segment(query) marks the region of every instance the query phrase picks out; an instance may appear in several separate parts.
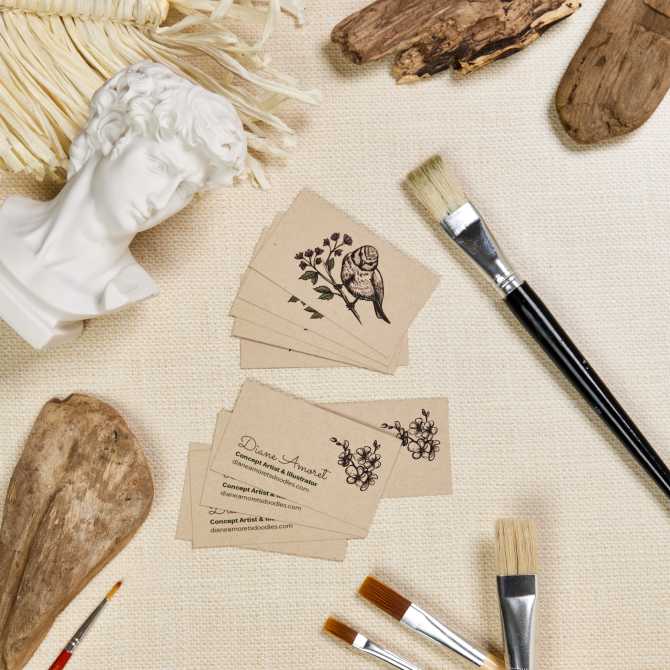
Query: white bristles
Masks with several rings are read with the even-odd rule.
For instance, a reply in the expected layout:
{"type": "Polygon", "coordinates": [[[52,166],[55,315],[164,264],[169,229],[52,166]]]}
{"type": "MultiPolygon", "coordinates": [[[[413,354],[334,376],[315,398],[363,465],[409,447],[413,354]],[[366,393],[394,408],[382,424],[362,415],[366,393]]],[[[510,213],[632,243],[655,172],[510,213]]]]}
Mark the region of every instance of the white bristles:
{"type": "Polygon", "coordinates": [[[535,526],[532,521],[520,519],[501,519],[496,522],[496,544],[497,572],[498,576],[519,575],[537,574],[537,551],[535,526]]]}
{"type": "Polygon", "coordinates": [[[415,196],[431,213],[439,222],[446,216],[452,213],[468,201],[461,187],[450,168],[440,155],[436,155],[408,175],[408,185],[415,196]]]}

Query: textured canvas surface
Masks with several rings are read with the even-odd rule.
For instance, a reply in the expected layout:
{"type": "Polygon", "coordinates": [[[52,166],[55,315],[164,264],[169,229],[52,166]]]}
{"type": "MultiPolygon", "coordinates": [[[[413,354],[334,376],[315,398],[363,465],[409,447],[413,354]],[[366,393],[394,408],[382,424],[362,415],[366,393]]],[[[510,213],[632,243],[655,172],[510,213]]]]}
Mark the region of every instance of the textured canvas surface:
{"type": "MultiPolygon", "coordinates": [[[[0,488],[4,492],[22,444],[41,405],[50,397],[80,390],[96,394],[119,408],[144,445],[157,479],[154,512],[132,543],[61,616],[29,667],[44,669],[94,604],[118,577],[126,580],[124,588],[72,661],[72,668],[152,670],[328,669],[373,667],[371,662],[319,634],[326,615],[338,616],[428,668],[464,667],[411,635],[353,595],[364,575],[374,573],[441,615],[463,635],[498,648],[500,637],[494,593],[493,528],[497,516],[527,514],[538,520],[542,579],[538,669],[566,670],[587,665],[611,670],[668,668],[670,615],[670,508],[529,342],[483,281],[461,261],[411,203],[401,185],[403,175],[437,149],[448,153],[505,247],[665,458],[670,460],[670,360],[668,266],[670,242],[669,101],[634,135],[597,148],[577,148],[559,132],[551,101],[559,79],[602,3],[592,1],[525,51],[462,80],[447,74],[414,86],[396,87],[384,62],[360,68],[344,62],[327,40],[331,26],[364,3],[359,0],[309,1],[309,26],[298,32],[286,25],[273,44],[276,62],[325,92],[321,108],[293,113],[301,141],[288,165],[271,167],[273,190],[264,194],[247,186],[206,195],[165,225],[139,237],[133,250],[162,289],[158,298],[90,324],[81,340],[49,353],[35,353],[0,323],[0,488]],[[368,540],[352,544],[344,565],[240,550],[193,551],[173,539],[189,442],[210,440],[217,411],[232,404],[247,374],[318,402],[447,395],[450,401],[455,494],[441,499],[383,500],[368,540]],[[259,234],[303,187],[310,187],[442,275],[442,282],[410,333],[410,366],[389,377],[358,369],[241,371],[237,342],[229,337],[228,309],[259,234]]],[[[47,197],[53,191],[23,179],[1,177],[0,192],[47,197]]]]}

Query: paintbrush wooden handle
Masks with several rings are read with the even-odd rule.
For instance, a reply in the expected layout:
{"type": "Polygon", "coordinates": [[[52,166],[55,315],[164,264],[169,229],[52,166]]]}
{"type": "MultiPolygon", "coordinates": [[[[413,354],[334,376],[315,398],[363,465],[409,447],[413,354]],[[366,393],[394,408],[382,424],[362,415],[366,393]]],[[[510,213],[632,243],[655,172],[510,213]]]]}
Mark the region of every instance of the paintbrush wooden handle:
{"type": "Polygon", "coordinates": [[[506,670],[506,666],[504,660],[494,655],[489,654],[485,659],[482,666],[483,670],[506,670]]]}
{"type": "Polygon", "coordinates": [[[49,670],[62,670],[66,666],[70,659],[72,655],[72,653],[66,650],[63,650],[50,667],[49,670]]]}
{"type": "Polygon", "coordinates": [[[544,304],[526,282],[506,296],[506,302],[510,309],[573,385],[587,401],[664,493],[670,498],[670,472],[663,461],[589,364],[544,304]]]}

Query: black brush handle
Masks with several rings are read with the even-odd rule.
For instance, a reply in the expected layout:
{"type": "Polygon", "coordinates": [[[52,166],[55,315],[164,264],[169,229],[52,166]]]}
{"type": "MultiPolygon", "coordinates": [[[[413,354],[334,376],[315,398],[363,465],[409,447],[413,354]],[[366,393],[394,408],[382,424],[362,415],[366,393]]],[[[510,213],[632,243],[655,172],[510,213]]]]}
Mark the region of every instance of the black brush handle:
{"type": "Polygon", "coordinates": [[[670,472],[666,465],[586,360],[544,304],[528,284],[525,282],[506,296],[506,303],[514,314],[560,369],[656,483],[661,490],[670,498],[670,472]]]}

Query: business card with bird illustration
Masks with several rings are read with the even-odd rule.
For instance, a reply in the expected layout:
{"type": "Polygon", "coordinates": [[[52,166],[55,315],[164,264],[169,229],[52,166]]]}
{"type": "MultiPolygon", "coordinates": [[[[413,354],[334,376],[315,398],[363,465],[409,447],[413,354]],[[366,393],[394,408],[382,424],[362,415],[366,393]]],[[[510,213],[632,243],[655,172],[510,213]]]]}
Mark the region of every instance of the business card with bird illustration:
{"type": "Polygon", "coordinates": [[[215,446],[210,468],[216,472],[224,474],[285,499],[358,527],[366,533],[372,523],[379,501],[388,482],[400,449],[400,442],[387,432],[358,422],[253,381],[247,381],[243,386],[223,436],[215,446]]]}
{"type": "MultiPolygon", "coordinates": [[[[279,331],[294,341],[290,349],[306,352],[304,344],[308,344],[328,351],[349,364],[392,374],[399,365],[406,365],[408,361],[407,333],[403,338],[400,349],[390,357],[386,357],[326,317],[309,306],[301,303],[297,298],[250,267],[242,278],[237,296],[231,307],[230,315],[236,318],[245,319],[270,330],[279,331]],[[257,310],[256,316],[249,315],[249,304],[257,310]],[[295,328],[300,329],[299,336],[295,334],[295,328]],[[289,331],[289,323],[294,329],[289,331]]],[[[263,341],[273,343],[266,337],[263,341]]]]}
{"type": "Polygon", "coordinates": [[[265,277],[275,283],[308,308],[313,309],[388,359],[396,354],[409,327],[438,284],[438,276],[419,262],[405,254],[313,192],[305,190],[300,193],[288,211],[269,232],[267,239],[251,262],[251,267],[265,277]]]}
{"type": "Polygon", "coordinates": [[[401,349],[394,358],[389,367],[370,360],[363,360],[360,356],[348,353],[334,351],[335,347],[331,342],[320,341],[310,332],[294,324],[273,320],[273,315],[255,309],[250,305],[238,301],[234,311],[236,315],[231,333],[233,337],[239,338],[243,342],[255,341],[291,352],[298,352],[333,362],[338,362],[345,366],[363,368],[391,375],[399,365],[407,365],[408,360],[407,339],[404,340],[401,349]],[[241,318],[241,313],[249,318],[241,318]]]}
{"type": "Polygon", "coordinates": [[[261,369],[305,369],[338,368],[353,367],[347,363],[305,353],[292,348],[269,344],[263,340],[248,339],[240,337],[239,342],[240,368],[244,370],[261,369]]]}
{"type": "Polygon", "coordinates": [[[239,340],[240,350],[240,370],[274,370],[289,369],[348,368],[353,367],[348,363],[305,353],[296,349],[275,344],[270,344],[261,339],[248,339],[240,336],[239,340]]]}
{"type": "Polygon", "coordinates": [[[291,342],[291,348],[299,347],[302,352],[341,361],[350,365],[386,372],[388,367],[371,359],[363,357],[332,340],[328,340],[308,329],[267,312],[255,305],[238,298],[234,302],[229,313],[236,318],[235,326],[232,331],[232,336],[239,336],[242,331],[246,338],[253,338],[253,331],[258,332],[265,342],[280,341],[280,337],[291,342]],[[243,328],[239,327],[239,323],[250,324],[255,327],[243,328]],[[265,331],[269,331],[266,336],[265,331]]]}
{"type": "MultiPolygon", "coordinates": [[[[405,366],[409,363],[407,333],[398,352],[388,358],[349,333],[329,319],[253,269],[248,268],[241,280],[239,291],[229,313],[235,320],[231,334],[240,340],[240,364],[243,369],[261,368],[304,367],[312,368],[342,366],[365,368],[392,375],[399,366],[405,366]]],[[[253,253],[254,257],[267,240],[270,233],[284,215],[275,216],[274,224],[262,232],[253,253]]]]}

